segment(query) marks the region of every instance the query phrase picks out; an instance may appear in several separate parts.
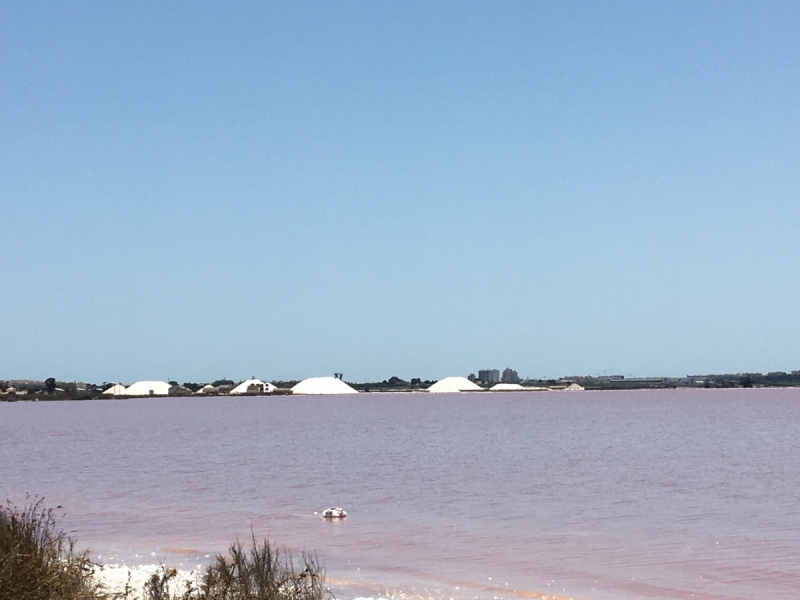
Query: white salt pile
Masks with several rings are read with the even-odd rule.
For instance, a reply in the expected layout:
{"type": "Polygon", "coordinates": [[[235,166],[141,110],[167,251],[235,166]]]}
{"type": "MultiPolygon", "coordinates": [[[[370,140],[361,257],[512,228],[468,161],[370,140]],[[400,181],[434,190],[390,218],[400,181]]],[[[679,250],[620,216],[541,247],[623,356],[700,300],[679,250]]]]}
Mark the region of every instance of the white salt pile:
{"type": "Polygon", "coordinates": [[[162,381],[138,381],[125,389],[124,394],[130,396],[166,396],[169,394],[170,384],[162,381]]]}
{"type": "Polygon", "coordinates": [[[295,385],[292,389],[292,394],[307,395],[326,395],[349,394],[355,394],[359,392],[337,377],[312,377],[304,380],[295,385]]]}
{"type": "Polygon", "coordinates": [[[515,383],[499,383],[489,389],[492,391],[522,391],[527,390],[522,385],[515,383]]]}
{"type": "Polygon", "coordinates": [[[482,391],[482,388],[473,382],[464,377],[447,377],[430,386],[427,391],[430,393],[448,393],[466,391],[482,391]]]}
{"type": "Polygon", "coordinates": [[[103,392],[102,395],[110,395],[114,396],[119,395],[126,395],[126,386],[119,384],[115,384],[103,392]]]}
{"type": "Polygon", "coordinates": [[[229,392],[230,395],[235,395],[251,393],[271,393],[275,391],[276,387],[271,383],[262,381],[258,379],[250,379],[245,381],[244,381],[238,385],[229,392]]]}
{"type": "Polygon", "coordinates": [[[583,391],[586,389],[585,388],[576,383],[573,382],[563,390],[566,391],[583,391]]]}

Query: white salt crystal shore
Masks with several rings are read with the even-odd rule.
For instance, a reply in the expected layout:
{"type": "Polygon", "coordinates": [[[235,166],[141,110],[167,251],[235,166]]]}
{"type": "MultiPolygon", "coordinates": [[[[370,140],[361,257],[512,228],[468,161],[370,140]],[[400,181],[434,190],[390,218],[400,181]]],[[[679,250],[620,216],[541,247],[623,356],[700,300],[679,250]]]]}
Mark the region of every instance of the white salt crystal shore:
{"type": "MultiPolygon", "coordinates": [[[[114,564],[97,565],[95,572],[96,578],[105,585],[108,592],[123,594],[127,584],[132,598],[138,598],[142,596],[144,583],[154,574],[161,571],[164,567],[157,564],[136,565],[114,564]]],[[[385,594],[377,594],[373,596],[352,595],[353,600],[430,600],[437,597],[447,600],[447,596],[441,594],[440,590],[432,595],[427,589],[422,593],[415,589],[411,593],[397,591],[393,593],[387,590],[385,594]]],[[[176,593],[185,590],[187,581],[196,587],[199,578],[202,574],[202,569],[189,571],[176,569],[178,575],[171,581],[170,589],[176,593]]],[[[523,594],[532,600],[576,600],[571,597],[552,595],[540,592],[527,592],[523,594]]]]}
{"type": "MultiPolygon", "coordinates": [[[[107,591],[113,594],[123,594],[127,585],[132,598],[142,597],[143,587],[153,574],[161,571],[163,567],[157,564],[136,565],[114,564],[103,564],[96,567],[95,576],[105,587],[107,591]]],[[[186,587],[186,583],[191,582],[196,588],[199,578],[202,574],[202,570],[195,571],[177,570],[177,576],[172,580],[170,588],[174,591],[183,591],[186,587]]],[[[352,600],[390,600],[384,596],[367,597],[359,596],[352,600]]]]}
{"type": "MultiPolygon", "coordinates": [[[[155,573],[160,571],[162,567],[156,564],[136,565],[105,564],[98,565],[95,571],[96,578],[112,593],[123,593],[127,584],[133,596],[140,596],[145,582],[155,573]]],[[[170,582],[173,590],[184,590],[187,582],[195,584],[200,573],[195,571],[177,570],[177,577],[170,582]]]]}
{"type": "MultiPolygon", "coordinates": [[[[123,594],[127,585],[132,598],[142,597],[143,587],[153,574],[161,571],[163,567],[157,564],[136,565],[114,564],[98,564],[95,571],[95,576],[105,587],[107,591],[113,594],[123,594]]],[[[171,581],[171,590],[176,591],[184,591],[187,582],[191,582],[196,588],[199,578],[202,574],[202,569],[197,571],[177,570],[177,576],[171,581]]],[[[389,600],[388,596],[358,596],[352,600],[389,600]]]]}

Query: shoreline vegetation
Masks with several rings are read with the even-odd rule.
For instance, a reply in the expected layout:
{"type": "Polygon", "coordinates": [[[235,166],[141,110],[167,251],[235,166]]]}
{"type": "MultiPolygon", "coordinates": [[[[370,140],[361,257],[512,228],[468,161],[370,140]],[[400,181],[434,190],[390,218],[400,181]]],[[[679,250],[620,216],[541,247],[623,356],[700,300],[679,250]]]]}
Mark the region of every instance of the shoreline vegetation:
{"type": "Polygon", "coordinates": [[[33,498],[21,509],[8,502],[0,508],[0,600],[332,600],[333,596],[327,584],[325,573],[314,554],[301,554],[299,558],[271,545],[268,540],[257,541],[253,535],[248,546],[237,541],[229,546],[227,555],[218,554],[208,566],[198,572],[186,573],[164,565],[154,568],[142,585],[133,584],[130,571],[123,586],[113,586],[103,575],[104,565],[90,561],[87,550],[76,551],[76,541],[65,534],[51,508],[47,508],[41,498],[33,498]]]}

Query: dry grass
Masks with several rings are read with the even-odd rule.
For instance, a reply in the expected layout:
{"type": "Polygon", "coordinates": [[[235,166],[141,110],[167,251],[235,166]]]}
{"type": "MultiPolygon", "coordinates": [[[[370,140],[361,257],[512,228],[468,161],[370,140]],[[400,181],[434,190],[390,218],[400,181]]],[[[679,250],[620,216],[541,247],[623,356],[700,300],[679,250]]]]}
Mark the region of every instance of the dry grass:
{"type": "Polygon", "coordinates": [[[330,595],[324,584],[325,580],[324,573],[315,556],[303,554],[297,567],[292,556],[273,547],[265,540],[259,544],[253,536],[249,550],[238,542],[229,546],[229,557],[218,555],[214,563],[207,567],[201,580],[198,600],[322,600],[330,595]]]}
{"type": "Polygon", "coordinates": [[[23,510],[8,504],[0,508],[0,600],[97,600],[105,597],[101,588],[94,580],[94,564],[87,558],[86,553],[75,553],[73,540],[66,536],[58,526],[52,510],[44,507],[42,499],[31,501],[23,510]]]}
{"type": "Polygon", "coordinates": [[[253,536],[249,548],[238,541],[231,545],[227,556],[220,555],[202,572],[196,584],[181,582],[175,569],[162,566],[149,578],[139,594],[129,584],[122,593],[110,595],[95,577],[96,565],[89,560],[86,552],[76,553],[74,543],[58,526],[52,510],[43,507],[43,502],[39,498],[21,510],[9,505],[0,508],[0,600],[328,600],[334,598],[325,584],[324,570],[313,555],[302,554],[297,565],[291,554],[273,547],[265,540],[259,543],[253,536]]]}

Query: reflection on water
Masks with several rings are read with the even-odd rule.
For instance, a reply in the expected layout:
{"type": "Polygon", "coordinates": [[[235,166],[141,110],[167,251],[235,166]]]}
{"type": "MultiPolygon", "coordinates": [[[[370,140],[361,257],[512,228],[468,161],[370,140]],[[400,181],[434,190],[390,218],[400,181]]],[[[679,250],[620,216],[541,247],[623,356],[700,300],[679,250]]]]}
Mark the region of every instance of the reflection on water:
{"type": "Polygon", "coordinates": [[[800,390],[699,390],[675,391],[421,395],[365,395],[344,397],[204,398],[0,404],[0,495],[20,503],[28,492],[44,495],[50,505],[63,504],[68,526],[94,553],[135,564],[161,559],[193,569],[237,537],[264,536],[293,550],[314,549],[325,564],[341,598],[360,596],[453,599],[551,595],[606,600],[694,598],[712,600],[797,598],[800,587],[800,447],[796,432],[800,417],[800,390]],[[343,506],[350,514],[345,521],[324,521],[316,513],[329,506],[343,506]]]}

